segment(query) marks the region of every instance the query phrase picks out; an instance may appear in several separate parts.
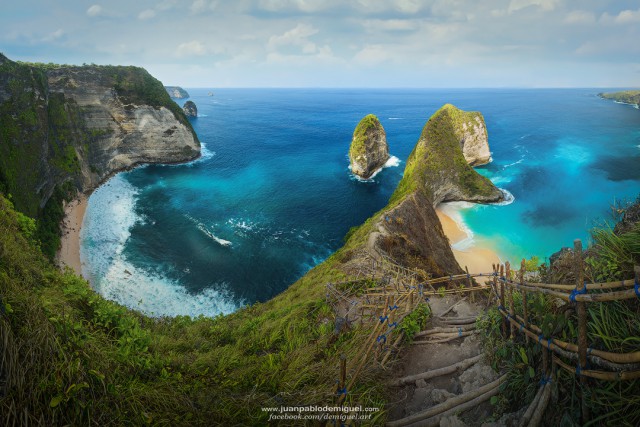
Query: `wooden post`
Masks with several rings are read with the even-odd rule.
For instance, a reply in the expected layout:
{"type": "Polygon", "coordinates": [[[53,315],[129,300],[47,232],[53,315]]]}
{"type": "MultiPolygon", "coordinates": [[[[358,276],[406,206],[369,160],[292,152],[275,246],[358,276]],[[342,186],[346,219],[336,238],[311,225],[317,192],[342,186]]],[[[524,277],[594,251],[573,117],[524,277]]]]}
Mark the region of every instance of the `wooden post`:
{"type": "Polygon", "coordinates": [[[341,354],[340,359],[340,376],[338,392],[339,394],[344,389],[346,382],[346,356],[345,354],[341,354]]]}
{"type": "MultiPolygon", "coordinates": [[[[524,327],[528,329],[528,313],[527,298],[527,294],[525,290],[521,290],[523,310],[524,327]]],[[[524,284],[525,264],[525,259],[523,258],[521,262],[521,267],[519,275],[519,281],[522,286],[524,284]]],[[[529,344],[529,336],[525,334],[526,343],[529,344]]]]}
{"type": "MultiPolygon", "coordinates": [[[[507,284],[511,276],[511,271],[510,264],[507,260],[506,265],[506,277],[507,283],[505,283],[505,286],[507,294],[507,298],[509,306],[509,313],[511,317],[515,319],[515,310],[513,298],[513,290],[510,285],[507,284]]],[[[515,325],[509,321],[510,329],[510,337],[511,339],[515,338],[515,325]]]]}
{"type": "MultiPolygon", "coordinates": [[[[504,276],[504,265],[500,265],[500,267],[499,274],[501,279],[500,282],[500,304],[502,308],[506,311],[505,304],[505,288],[504,281],[503,283],[502,279],[504,276]]],[[[502,331],[503,337],[507,337],[507,324],[508,322],[506,318],[503,318],[502,327],[502,331]]]]}
{"type": "MultiPolygon", "coordinates": [[[[576,309],[578,321],[578,362],[581,369],[586,369],[588,344],[587,339],[587,320],[586,303],[583,301],[576,301],[576,309]]],[[[575,291],[581,293],[586,293],[586,288],[584,285],[584,274],[582,254],[582,243],[579,238],[574,241],[574,249],[575,287],[575,291]]],[[[587,385],[587,378],[580,375],[580,381],[582,388],[582,423],[584,424],[588,421],[589,415],[588,407],[585,401],[585,391],[584,389],[587,385]]]]}
{"type": "MultiPolygon", "coordinates": [[[[468,287],[471,289],[473,287],[473,283],[471,278],[469,274],[469,270],[467,266],[465,266],[465,270],[467,275],[467,281],[468,287]]],[[[472,291],[470,291],[470,299],[472,303],[475,302],[474,292],[472,291]]]]}

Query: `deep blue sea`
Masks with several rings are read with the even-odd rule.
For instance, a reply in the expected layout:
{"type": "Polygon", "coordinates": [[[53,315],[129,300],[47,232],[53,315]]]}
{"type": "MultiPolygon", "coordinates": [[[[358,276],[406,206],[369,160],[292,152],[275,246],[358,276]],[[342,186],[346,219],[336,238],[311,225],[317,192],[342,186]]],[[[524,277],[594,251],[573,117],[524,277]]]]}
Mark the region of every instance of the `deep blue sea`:
{"type": "Polygon", "coordinates": [[[385,206],[402,175],[404,164],[428,118],[447,101],[462,109],[482,111],[487,125],[493,162],[477,170],[514,195],[515,202],[502,206],[453,205],[474,237],[464,244],[489,246],[504,260],[516,261],[524,256],[546,257],[579,237],[587,241],[589,228],[609,218],[609,207],[615,200],[634,199],[640,192],[640,110],[597,98],[598,89],[499,90],[369,89],[217,89],[208,97],[209,89],[187,89],[198,108],[199,116],[191,121],[203,145],[203,158],[186,165],[147,166],[117,175],[91,195],[81,235],[81,256],[84,274],[98,291],[109,298],[152,315],[213,315],[232,312],[242,305],[267,300],[283,290],[342,245],[345,233],[385,206]],[[347,153],[354,127],[363,116],[376,113],[385,128],[391,154],[400,159],[369,182],[358,181],[349,174],[347,153]]]}

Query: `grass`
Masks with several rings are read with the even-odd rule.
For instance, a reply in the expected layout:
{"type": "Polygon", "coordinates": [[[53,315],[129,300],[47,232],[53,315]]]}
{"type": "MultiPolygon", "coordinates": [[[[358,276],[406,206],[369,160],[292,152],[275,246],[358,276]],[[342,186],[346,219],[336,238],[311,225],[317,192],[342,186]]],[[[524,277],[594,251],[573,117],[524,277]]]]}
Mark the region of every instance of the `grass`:
{"type": "MultiPolygon", "coordinates": [[[[354,329],[338,335],[334,333],[334,313],[325,301],[325,283],[344,281],[345,277],[336,267],[340,254],[336,254],[271,301],[246,307],[231,315],[214,318],[149,318],[104,299],[93,291],[85,281],[69,272],[59,272],[29,240],[33,232],[32,224],[13,209],[6,199],[0,198],[0,297],[1,301],[0,336],[5,342],[0,357],[7,361],[0,370],[0,378],[7,379],[0,389],[0,416],[7,420],[37,425],[198,425],[225,424],[264,425],[268,416],[260,407],[270,406],[333,403],[340,354],[354,355],[367,335],[354,329]]],[[[383,407],[383,391],[372,372],[365,371],[356,389],[349,394],[347,402],[383,407]]]]}
{"type": "MultiPolygon", "coordinates": [[[[559,400],[547,409],[546,422],[553,425],[580,425],[581,393],[590,412],[590,418],[584,425],[618,425],[631,426],[640,424],[640,380],[613,382],[589,379],[587,388],[583,388],[576,376],[566,373],[560,368],[555,386],[559,400]]],[[[495,308],[491,308],[478,324],[484,332],[484,344],[490,359],[496,367],[500,366],[510,374],[500,407],[502,411],[514,410],[530,400],[535,389],[530,380],[532,375],[525,373],[521,351],[523,348],[530,366],[535,366],[536,377],[540,376],[540,345],[532,341],[527,346],[520,336],[512,343],[502,338],[499,328],[501,317],[495,308]]],[[[587,281],[611,281],[633,277],[633,265],[640,265],[640,221],[626,218],[626,227],[617,230],[606,224],[592,230],[592,244],[586,253],[587,281]]],[[[587,340],[590,347],[617,353],[640,351],[640,304],[637,299],[587,304],[588,327],[587,340]]],[[[570,304],[558,305],[555,299],[546,295],[528,293],[529,321],[541,328],[545,337],[556,337],[568,342],[577,343],[577,319],[574,307],[570,304]]],[[[541,265],[539,272],[540,280],[549,283],[571,283],[574,279],[571,262],[566,262],[561,257],[551,269],[541,265]]],[[[522,313],[522,300],[520,292],[513,292],[516,313],[522,313]]],[[[626,207],[628,212],[637,212],[640,201],[636,201],[635,206],[626,207]]]]}
{"type": "MultiPolygon", "coordinates": [[[[52,259],[59,246],[59,224],[62,218],[62,201],[70,198],[81,188],[83,180],[81,174],[82,164],[91,162],[91,152],[97,141],[111,134],[111,129],[88,129],[85,119],[87,112],[72,99],[61,92],[48,90],[48,73],[76,73],[89,72],[96,73],[95,79],[113,87],[123,104],[149,105],[158,108],[166,108],[196,136],[190,123],[179,106],[171,100],[162,84],[145,70],[137,67],[101,66],[94,65],[78,66],[14,62],[6,59],[0,65],[0,88],[9,95],[0,105],[0,191],[10,197],[17,210],[38,221],[36,233],[45,254],[52,259]]],[[[97,173],[100,169],[96,165],[88,164],[88,169],[97,173]]]]}
{"type": "Polygon", "coordinates": [[[370,114],[362,119],[355,128],[351,145],[349,151],[349,158],[353,162],[361,156],[366,155],[366,141],[369,136],[369,134],[376,131],[385,133],[377,116],[370,114]]]}

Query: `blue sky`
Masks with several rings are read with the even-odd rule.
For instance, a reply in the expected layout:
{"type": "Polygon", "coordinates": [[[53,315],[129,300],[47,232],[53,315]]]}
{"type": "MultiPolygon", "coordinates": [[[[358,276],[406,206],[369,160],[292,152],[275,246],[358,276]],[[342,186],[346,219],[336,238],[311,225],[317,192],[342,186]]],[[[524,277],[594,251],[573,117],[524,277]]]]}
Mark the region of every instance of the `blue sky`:
{"type": "Polygon", "coordinates": [[[165,83],[192,87],[640,87],[640,3],[636,0],[316,0],[111,0],[107,1],[83,0],[50,1],[23,0],[18,2],[3,1],[0,17],[0,52],[15,60],[80,64],[84,63],[141,65],[165,83]]]}

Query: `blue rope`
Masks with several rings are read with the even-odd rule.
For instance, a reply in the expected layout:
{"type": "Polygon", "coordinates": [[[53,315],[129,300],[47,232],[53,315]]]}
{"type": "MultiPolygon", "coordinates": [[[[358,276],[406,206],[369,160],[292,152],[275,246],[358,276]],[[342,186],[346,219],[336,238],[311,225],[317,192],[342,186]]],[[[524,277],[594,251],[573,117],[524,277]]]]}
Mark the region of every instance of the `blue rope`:
{"type": "Polygon", "coordinates": [[[585,294],[587,293],[586,282],[585,282],[582,289],[574,289],[571,293],[569,298],[571,302],[576,302],[576,296],[578,295],[585,294]]]}
{"type": "Polygon", "coordinates": [[[634,289],[636,296],[640,298],[640,284],[637,277],[635,279],[634,289]]]}
{"type": "Polygon", "coordinates": [[[394,322],[388,325],[390,328],[394,328],[397,327],[398,323],[397,325],[397,322],[394,322]]]}
{"type": "Polygon", "coordinates": [[[543,375],[540,381],[540,385],[544,386],[545,385],[551,383],[552,383],[552,378],[551,376],[547,377],[548,376],[543,375]]]}
{"type": "Polygon", "coordinates": [[[524,328],[524,324],[520,324],[519,331],[522,332],[523,332],[524,328]]]}
{"type": "Polygon", "coordinates": [[[381,335],[377,337],[377,342],[381,342],[382,341],[384,345],[386,342],[386,335],[384,334],[381,335]]]}
{"type": "Polygon", "coordinates": [[[547,344],[549,350],[550,348],[550,347],[553,342],[553,338],[552,337],[548,339],[547,344]]]}
{"type": "Polygon", "coordinates": [[[429,302],[430,300],[430,298],[429,297],[425,297],[425,302],[429,302]]]}
{"type": "Polygon", "coordinates": [[[388,320],[388,316],[380,316],[379,319],[380,319],[380,323],[384,323],[385,320],[388,320]]]}
{"type": "Polygon", "coordinates": [[[398,306],[394,304],[393,308],[392,306],[389,306],[390,311],[392,311],[400,307],[398,307],[398,306]]]}
{"type": "Polygon", "coordinates": [[[450,282],[451,281],[453,280],[453,276],[451,274],[449,277],[450,282]]]}
{"type": "Polygon", "coordinates": [[[543,334],[540,334],[538,337],[538,342],[541,346],[542,345],[542,341],[544,338],[543,334]]]}
{"type": "Polygon", "coordinates": [[[580,376],[581,374],[581,369],[579,364],[577,364],[576,367],[576,372],[575,372],[577,376],[580,376]]]}
{"type": "Polygon", "coordinates": [[[460,338],[462,335],[462,331],[461,327],[458,327],[458,334],[460,338]]]}
{"type": "Polygon", "coordinates": [[[340,388],[337,393],[338,395],[342,395],[344,394],[346,396],[348,392],[346,388],[346,387],[340,390],[340,388]]]}

